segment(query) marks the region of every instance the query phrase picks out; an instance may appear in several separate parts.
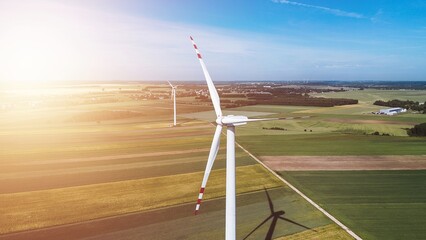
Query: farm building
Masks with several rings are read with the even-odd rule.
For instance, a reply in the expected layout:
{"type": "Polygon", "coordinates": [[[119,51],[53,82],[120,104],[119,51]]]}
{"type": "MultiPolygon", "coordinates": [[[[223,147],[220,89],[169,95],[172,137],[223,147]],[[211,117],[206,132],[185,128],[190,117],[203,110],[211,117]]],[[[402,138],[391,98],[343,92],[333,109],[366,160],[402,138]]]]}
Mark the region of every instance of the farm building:
{"type": "Polygon", "coordinates": [[[399,108],[400,107],[396,108],[392,108],[384,109],[380,109],[378,113],[377,114],[394,115],[400,113],[402,113],[408,111],[404,108],[399,108]]]}

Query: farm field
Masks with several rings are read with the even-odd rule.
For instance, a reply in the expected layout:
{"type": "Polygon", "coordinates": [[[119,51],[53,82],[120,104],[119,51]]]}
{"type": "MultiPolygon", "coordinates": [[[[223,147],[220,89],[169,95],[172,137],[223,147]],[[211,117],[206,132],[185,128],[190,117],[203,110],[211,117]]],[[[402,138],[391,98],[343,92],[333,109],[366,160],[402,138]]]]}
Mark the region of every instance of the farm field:
{"type": "Polygon", "coordinates": [[[284,177],[332,214],[352,229],[364,239],[422,239],[426,234],[424,227],[426,218],[426,192],[424,186],[426,182],[426,171],[421,169],[416,171],[292,171],[280,172],[284,177]]]}
{"type": "Polygon", "coordinates": [[[262,156],[260,160],[275,171],[310,171],[321,170],[325,171],[330,170],[419,170],[426,169],[426,155],[382,155],[378,156],[262,156]]]}
{"type": "MultiPolygon", "coordinates": [[[[426,155],[426,138],[407,137],[407,129],[426,121],[426,115],[409,113],[390,117],[371,114],[377,107],[370,104],[358,104],[356,105],[318,108],[313,107],[264,106],[267,111],[275,113],[267,117],[291,117],[310,116],[310,118],[279,121],[263,122],[256,122],[238,129],[237,139],[246,148],[259,156],[270,155],[300,155],[304,156],[349,155],[426,155]],[[376,131],[381,136],[373,135],[376,131]],[[280,128],[275,130],[271,128],[280,128]],[[382,136],[384,134],[390,136],[382,136]]],[[[248,106],[240,109],[259,111],[263,106],[248,106]]]]}
{"type": "Polygon", "coordinates": [[[425,102],[426,90],[410,90],[406,89],[396,90],[387,90],[367,89],[362,90],[355,90],[344,92],[335,92],[319,93],[312,95],[318,97],[341,98],[346,98],[357,99],[361,102],[373,103],[374,101],[379,100],[387,101],[395,99],[416,101],[425,102]]]}
{"type": "MultiPolygon", "coordinates": [[[[151,210],[126,214],[108,218],[101,218],[90,221],[85,221],[61,226],[4,235],[0,235],[0,239],[47,239],[63,236],[67,239],[142,239],[148,238],[165,239],[215,239],[222,238],[224,231],[224,213],[225,199],[222,197],[205,201],[203,205],[204,213],[193,217],[192,212],[194,207],[192,203],[184,204],[151,210]]],[[[280,187],[267,190],[276,210],[285,210],[285,217],[311,229],[305,229],[301,227],[284,221],[279,221],[274,231],[274,236],[290,235],[297,233],[309,236],[310,232],[321,231],[324,225],[330,234],[338,235],[343,239],[351,239],[347,234],[316,211],[309,205],[286,187],[280,187]]],[[[243,239],[270,214],[265,191],[261,190],[245,194],[238,195],[237,200],[238,209],[237,214],[238,239],[243,239]]],[[[248,239],[261,239],[265,237],[270,227],[270,221],[252,234],[248,239]]]]}
{"type": "MultiPolygon", "coordinates": [[[[2,233],[17,231],[89,220],[104,217],[108,217],[121,214],[169,206],[193,201],[193,192],[197,192],[199,186],[198,179],[202,178],[203,171],[194,173],[180,174],[162,177],[132,180],[81,186],[23,193],[2,194],[2,214],[0,218],[2,225],[2,233]],[[25,219],[19,218],[26,215],[25,219]],[[45,209],[51,209],[48,213],[45,209]]],[[[282,185],[279,180],[274,178],[263,168],[258,164],[237,168],[238,182],[237,188],[239,193],[255,191],[264,187],[271,188],[282,185]]],[[[225,172],[223,168],[212,173],[211,187],[206,195],[206,199],[224,196],[225,192],[225,172]]]]}
{"type": "MultiPolygon", "coordinates": [[[[408,113],[390,117],[370,114],[382,107],[371,105],[377,99],[390,100],[395,98],[419,101],[426,101],[423,91],[410,91],[404,96],[405,91],[384,91],[368,89],[364,91],[353,91],[341,93],[325,93],[326,97],[344,97],[360,99],[360,104],[327,108],[271,106],[249,106],[242,109],[257,111],[264,109],[270,112],[274,112],[276,117],[310,115],[310,119],[301,119],[278,122],[255,123],[239,129],[238,142],[244,147],[257,156],[270,167],[280,173],[283,177],[345,224],[364,239],[422,239],[426,234],[422,226],[424,225],[426,200],[424,191],[420,190],[426,182],[426,139],[407,136],[406,129],[426,121],[425,114],[408,113]],[[372,135],[377,131],[381,135],[372,135]],[[383,132],[390,136],[382,136],[383,132]]],[[[302,232],[293,235],[282,237],[282,239],[304,239],[302,232]]]]}
{"type": "Polygon", "coordinates": [[[365,135],[335,134],[332,133],[328,134],[319,134],[281,135],[258,136],[254,137],[249,135],[237,137],[237,140],[246,148],[259,156],[270,156],[274,155],[278,156],[282,155],[319,156],[369,155],[425,155],[426,151],[425,147],[426,143],[426,139],[402,137],[393,137],[365,135]]]}
{"type": "MultiPolygon", "coordinates": [[[[213,125],[203,119],[191,118],[185,114],[199,113],[204,115],[212,107],[208,105],[190,105],[179,103],[178,127],[170,128],[172,108],[169,99],[138,101],[131,99],[129,95],[112,90],[121,87],[123,92],[140,87],[121,85],[105,86],[104,97],[94,98],[89,96],[98,94],[100,86],[78,87],[61,91],[66,103],[54,99],[46,101],[45,105],[34,106],[19,97],[14,107],[7,106],[7,111],[0,116],[0,143],[2,147],[0,154],[0,239],[43,239],[79,239],[83,238],[104,239],[140,239],[151,235],[161,239],[217,239],[224,235],[224,189],[225,143],[223,135],[220,149],[206,192],[199,216],[192,216],[214,129],[213,125]],[[115,98],[113,102],[102,102],[111,97],[115,98]],[[200,236],[199,225],[206,231],[200,236]],[[83,96],[89,103],[82,101],[83,96]]],[[[340,233],[332,222],[263,168],[238,147],[236,152],[238,195],[238,234],[242,239],[270,214],[264,188],[268,189],[277,209],[285,210],[285,217],[310,229],[286,222],[278,223],[273,232],[274,238],[299,233],[308,234],[316,229],[333,226],[329,231],[350,239],[345,232],[340,233]]],[[[265,238],[270,225],[266,224],[250,235],[248,239],[265,238]]],[[[258,116],[272,112],[250,111],[252,116],[258,116]]]]}
{"type": "Polygon", "coordinates": [[[306,231],[278,238],[276,239],[279,240],[295,240],[314,239],[316,240],[327,239],[344,240],[349,238],[352,239],[351,237],[348,237],[346,232],[338,226],[333,224],[323,226],[315,229],[315,231],[306,231]]]}
{"type": "MultiPolygon", "coordinates": [[[[89,85],[60,91],[66,101],[46,100],[45,105],[33,106],[21,98],[13,110],[8,109],[0,118],[0,143],[2,147],[0,154],[0,222],[7,222],[0,227],[0,239],[54,239],[65,234],[71,239],[139,239],[154,236],[159,239],[217,239],[224,235],[224,196],[225,136],[222,136],[221,146],[199,215],[192,216],[214,129],[210,121],[215,118],[209,104],[194,105],[190,97],[178,98],[178,127],[171,128],[172,106],[169,99],[135,100],[132,92],[144,86],[124,85],[89,85]]],[[[334,163],[341,157],[348,157],[347,164],[368,159],[378,169],[385,165],[396,166],[401,169],[424,169],[426,138],[407,137],[406,130],[416,124],[426,121],[426,115],[410,113],[389,117],[370,114],[378,108],[367,101],[360,104],[334,107],[310,107],[263,105],[247,106],[223,110],[225,114],[240,114],[252,117],[296,117],[294,119],[253,123],[237,128],[237,141],[245,148],[269,165],[277,164],[283,168],[273,168],[301,190],[366,239],[379,239],[386,234],[354,221],[367,217],[369,202],[345,208],[349,203],[334,206],[333,201],[303,179],[305,173],[317,174],[331,167],[320,159],[326,157],[334,163]],[[280,162],[285,155],[297,163],[314,157],[322,161],[303,165],[302,169],[288,169],[285,161],[280,162]]],[[[276,207],[285,211],[285,217],[305,227],[279,220],[273,232],[274,238],[285,239],[351,239],[348,234],[268,172],[238,147],[236,151],[238,203],[238,238],[244,238],[270,214],[265,190],[269,192],[276,207]]],[[[361,171],[370,174],[366,177],[374,183],[363,193],[364,185],[357,184],[357,175],[347,179],[353,190],[361,192],[366,200],[379,198],[368,194],[381,187],[380,183],[386,180],[380,171],[361,171]]],[[[408,210],[400,216],[419,217],[415,210],[423,207],[424,199],[410,196],[411,191],[407,191],[404,198],[418,200],[406,206],[398,203],[389,207],[408,210]]],[[[391,175],[395,182],[409,175],[403,182],[424,181],[424,170],[408,171],[382,171],[391,175]]],[[[390,213],[377,210],[374,220],[378,229],[397,222],[385,219],[390,213]]],[[[268,221],[246,239],[262,239],[271,231],[268,221]]],[[[332,176],[335,182],[345,182],[346,176],[359,173],[346,166],[343,172],[332,176]]],[[[413,224],[404,225],[404,229],[411,229],[413,236],[424,233],[413,224]]],[[[342,192],[338,199],[351,199],[350,193],[342,192]]],[[[331,179],[327,188],[339,190],[340,185],[333,186],[331,179]]],[[[319,176],[316,184],[322,184],[319,176]]]]}

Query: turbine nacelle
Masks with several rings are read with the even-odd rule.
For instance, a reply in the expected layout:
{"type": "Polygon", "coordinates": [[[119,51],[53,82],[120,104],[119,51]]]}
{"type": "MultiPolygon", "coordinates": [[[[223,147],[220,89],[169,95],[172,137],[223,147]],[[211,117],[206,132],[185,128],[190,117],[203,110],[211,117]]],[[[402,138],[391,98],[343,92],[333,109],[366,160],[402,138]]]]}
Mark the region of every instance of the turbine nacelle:
{"type": "Polygon", "coordinates": [[[248,118],[249,117],[243,116],[228,115],[228,116],[219,117],[216,119],[216,123],[219,125],[232,126],[238,126],[247,124],[248,118]]]}

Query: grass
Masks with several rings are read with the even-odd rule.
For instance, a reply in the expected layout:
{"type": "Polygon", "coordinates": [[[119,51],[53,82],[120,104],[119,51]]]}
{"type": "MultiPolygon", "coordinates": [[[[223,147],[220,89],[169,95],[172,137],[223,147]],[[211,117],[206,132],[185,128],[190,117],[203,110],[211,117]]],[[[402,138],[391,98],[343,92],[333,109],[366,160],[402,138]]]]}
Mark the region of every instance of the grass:
{"type": "Polygon", "coordinates": [[[422,155],[426,154],[426,138],[406,137],[382,136],[345,134],[334,133],[320,134],[308,134],[299,135],[286,135],[246,136],[237,137],[237,141],[250,151],[259,156],[295,155],[312,156],[322,156],[361,155],[422,155]]]}
{"type": "Polygon", "coordinates": [[[341,92],[332,92],[317,94],[313,94],[313,96],[317,96],[335,98],[346,98],[357,99],[362,102],[372,103],[377,100],[386,100],[384,101],[396,99],[403,100],[409,100],[422,102],[426,101],[426,90],[387,90],[367,89],[364,90],[357,90],[341,92]]]}
{"type": "Polygon", "coordinates": [[[416,171],[332,171],[280,172],[283,176],[308,196],[323,207],[364,239],[422,239],[426,234],[426,194],[425,186],[426,182],[426,171],[421,169],[416,171]]]}
{"type": "MultiPolygon", "coordinates": [[[[192,213],[194,207],[192,203],[163,208],[94,221],[89,224],[84,223],[22,233],[18,235],[23,239],[50,239],[59,236],[74,239],[119,239],[125,236],[130,239],[223,239],[225,232],[225,198],[204,201],[200,213],[196,217],[192,213]],[[75,226],[84,226],[79,228],[75,226]]],[[[285,217],[313,229],[332,223],[327,218],[290,189],[286,187],[279,187],[268,190],[276,211],[285,211],[285,217]]],[[[247,235],[270,214],[267,198],[264,190],[237,195],[237,239],[242,239],[247,235]]],[[[277,222],[273,236],[278,237],[303,231],[304,229],[299,226],[281,220],[277,222]]],[[[250,235],[249,239],[264,239],[271,224],[271,220],[250,235]]]]}
{"type": "MultiPolygon", "coordinates": [[[[124,159],[119,158],[114,161],[103,161],[88,162],[91,164],[87,164],[83,161],[78,161],[74,163],[63,164],[59,161],[53,164],[30,165],[26,166],[22,165],[18,166],[14,165],[8,169],[6,167],[0,171],[0,181],[4,179],[10,179],[29,178],[43,176],[66,175],[70,174],[89,173],[95,174],[100,172],[117,171],[122,170],[139,169],[143,171],[157,167],[163,168],[172,167],[179,167],[187,163],[194,165],[201,162],[202,165],[205,165],[208,154],[208,150],[202,153],[204,154],[186,154],[182,156],[177,155],[173,156],[163,156],[150,159],[148,158],[142,158],[128,162],[124,159]],[[15,169],[15,171],[10,171],[10,168],[15,169]]],[[[239,149],[236,154],[236,161],[239,164],[249,165],[255,162],[239,149]]],[[[225,154],[223,153],[217,156],[217,162],[223,163],[219,165],[224,169],[225,154]]],[[[190,171],[196,168],[193,166],[188,166],[190,171]]]]}
{"type": "Polygon", "coordinates": [[[374,111],[378,111],[378,110],[383,107],[375,106],[370,104],[360,103],[362,104],[348,105],[330,107],[312,108],[296,112],[296,113],[303,114],[334,114],[332,115],[340,114],[353,115],[370,114],[374,111]]]}
{"type": "Polygon", "coordinates": [[[330,224],[323,226],[312,229],[316,231],[305,230],[307,231],[305,231],[286,236],[277,238],[274,240],[321,240],[325,239],[342,240],[353,240],[353,238],[342,229],[342,228],[335,224],[330,224]]]}
{"type": "Polygon", "coordinates": [[[328,118],[324,116],[325,117],[313,117],[309,119],[300,119],[281,121],[273,121],[254,123],[238,128],[238,136],[250,136],[257,135],[255,136],[274,135],[296,135],[326,133],[334,133],[339,132],[344,133],[367,134],[371,134],[377,131],[381,133],[381,134],[386,133],[392,136],[407,136],[407,128],[411,128],[413,124],[409,122],[395,122],[383,120],[364,118],[366,119],[348,119],[341,117],[328,118]],[[284,131],[270,130],[273,127],[277,127],[285,129],[284,131]]]}
{"type": "MultiPolygon", "coordinates": [[[[155,155],[149,153],[148,156],[134,156],[130,158],[126,158],[127,155],[116,155],[111,158],[107,156],[91,158],[81,158],[40,160],[18,161],[10,162],[6,164],[3,163],[0,169],[0,193],[9,193],[57,188],[127,180],[148,178],[201,171],[205,169],[209,149],[206,148],[199,152],[194,152],[167,154],[167,152],[154,152],[155,155]]],[[[254,165],[256,162],[240,149],[236,148],[236,166],[254,165]]],[[[218,169],[225,168],[226,163],[225,158],[225,148],[222,148],[219,152],[216,160],[213,169],[218,169]]]]}
{"type": "MultiPolygon", "coordinates": [[[[170,128],[172,108],[170,100],[135,101],[125,94],[116,93],[117,89],[140,89],[140,84],[130,85],[78,86],[74,89],[65,91],[59,103],[69,101],[74,104],[64,106],[26,107],[28,98],[12,104],[17,108],[4,111],[0,118],[0,166],[0,187],[7,186],[10,193],[0,194],[0,233],[12,232],[108,217],[113,217],[128,213],[135,213],[160,218],[165,213],[163,207],[183,208],[186,215],[185,203],[192,203],[196,198],[205,165],[207,151],[203,152],[91,161],[61,162],[65,159],[152,153],[209,148],[214,129],[209,123],[214,117],[211,104],[192,105],[193,98],[178,99],[178,123],[182,123],[182,127],[170,128]],[[135,117],[110,120],[72,122],[73,117],[99,111],[136,111],[135,117]],[[78,93],[83,87],[85,100],[93,93],[100,92],[103,86],[117,102],[84,104],[78,93]],[[202,120],[192,120],[187,118],[198,118],[202,120]]],[[[252,123],[237,129],[238,142],[257,155],[370,155],[393,154],[426,154],[425,139],[404,137],[404,128],[418,122],[426,122],[426,115],[406,114],[390,117],[365,114],[381,108],[370,104],[374,94],[365,90],[361,104],[329,108],[285,106],[249,106],[225,110],[226,114],[257,116],[272,114],[276,116],[313,116],[309,119],[252,123]],[[345,120],[373,120],[388,121],[378,124],[337,122],[332,119],[345,120]],[[376,130],[393,134],[399,137],[387,137],[362,135],[376,130]],[[272,131],[261,127],[287,127],[289,131],[272,131]],[[303,132],[311,128],[313,132],[303,132]],[[390,123],[397,120],[400,124],[390,123]]],[[[269,209],[262,189],[283,185],[237,148],[237,190],[243,194],[238,197],[239,234],[248,233],[267,216],[269,209]]],[[[217,210],[215,214],[196,220],[171,214],[172,220],[164,220],[163,225],[148,224],[140,229],[152,229],[143,237],[162,236],[159,232],[179,226],[182,238],[222,238],[224,200],[220,198],[224,193],[225,142],[223,137],[221,147],[205,196],[214,200],[204,202],[217,210]],[[203,225],[206,235],[197,235],[199,225],[203,225]]],[[[319,231],[318,236],[337,239],[340,235],[334,226],[325,226],[331,222],[287,187],[281,187],[270,192],[277,208],[285,209],[286,216],[314,227],[319,231]]],[[[314,237],[308,232],[303,232],[296,226],[277,224],[276,237],[290,234],[290,239],[314,237]]],[[[357,208],[348,213],[356,215],[356,210],[367,212],[371,209],[357,208]]],[[[258,239],[265,238],[264,230],[259,229],[258,239]]],[[[420,98],[424,96],[406,92],[410,96],[420,98]]],[[[117,229],[114,234],[122,234],[123,229],[117,229]]],[[[176,238],[177,235],[168,235],[163,238],[176,238]]],[[[49,103],[57,97],[46,98],[49,103]]]]}
{"type": "MultiPolygon", "coordinates": [[[[292,220],[309,228],[314,229],[318,227],[327,225],[331,223],[331,221],[323,215],[323,214],[308,203],[300,196],[287,187],[282,188],[270,189],[267,191],[271,198],[271,202],[275,212],[283,211],[284,213],[282,217],[292,220]]],[[[238,224],[237,235],[237,239],[242,239],[245,237],[261,223],[271,214],[265,191],[259,191],[258,195],[254,195],[249,199],[244,200],[247,201],[252,201],[252,198],[260,198],[255,206],[251,204],[246,206],[246,203],[240,200],[238,204],[239,208],[236,214],[240,214],[237,218],[238,224]]],[[[304,231],[306,229],[286,221],[278,219],[276,227],[273,230],[273,237],[285,236],[304,231]]],[[[254,232],[250,236],[248,239],[264,239],[270,229],[272,223],[272,219],[270,219],[254,232]]]]}
{"type": "Polygon", "coordinates": [[[284,113],[288,114],[292,113],[296,113],[300,111],[308,110],[313,109],[321,109],[321,107],[300,106],[291,106],[271,105],[254,105],[250,106],[246,106],[233,109],[231,110],[242,111],[250,111],[259,112],[280,113],[284,113]]]}
{"type": "MultiPolygon", "coordinates": [[[[191,173],[152,178],[117,182],[48,190],[8,194],[2,194],[0,209],[1,234],[12,232],[76,222],[140,211],[190,202],[195,202],[203,174],[202,172],[191,173]]],[[[272,187],[282,186],[283,184],[260,165],[237,167],[237,193],[249,192],[272,187]]],[[[209,185],[205,194],[205,200],[225,196],[225,169],[212,171],[209,181],[209,185]]]]}
{"type": "Polygon", "coordinates": [[[252,106],[240,108],[243,110],[249,109],[260,110],[259,107],[265,107],[266,110],[270,107],[276,112],[272,117],[287,117],[310,116],[310,118],[261,122],[252,123],[238,128],[238,136],[252,136],[277,135],[295,135],[333,133],[356,134],[354,135],[371,134],[377,131],[394,136],[407,136],[406,129],[410,128],[419,123],[426,122],[426,115],[409,113],[395,116],[384,116],[371,114],[372,111],[378,111],[377,106],[373,106],[369,104],[359,104],[353,105],[321,108],[313,107],[296,108],[291,106],[252,106]],[[287,129],[284,131],[276,131],[266,130],[263,128],[270,128],[277,127],[287,129]]]}
{"type": "MultiPolygon", "coordinates": [[[[246,111],[242,110],[245,108],[235,108],[237,109],[228,110],[228,109],[223,111],[223,115],[243,115],[249,117],[255,117],[269,115],[274,114],[274,112],[270,112],[260,111],[262,112],[254,111],[246,111]]],[[[191,118],[212,122],[216,119],[215,112],[213,111],[204,111],[206,112],[201,112],[184,114],[180,114],[178,115],[187,118],[191,118]]]]}
{"type": "Polygon", "coordinates": [[[0,154],[1,157],[8,161],[19,158],[27,159],[36,159],[40,155],[41,159],[52,158],[57,158],[84,157],[100,155],[106,155],[123,154],[147,152],[155,152],[166,147],[170,150],[184,150],[209,147],[214,129],[214,128],[205,123],[193,126],[176,128],[139,129],[137,125],[130,123],[131,124],[101,126],[69,127],[65,130],[61,127],[49,128],[41,128],[35,133],[11,133],[1,136],[0,142],[4,148],[0,154]]]}

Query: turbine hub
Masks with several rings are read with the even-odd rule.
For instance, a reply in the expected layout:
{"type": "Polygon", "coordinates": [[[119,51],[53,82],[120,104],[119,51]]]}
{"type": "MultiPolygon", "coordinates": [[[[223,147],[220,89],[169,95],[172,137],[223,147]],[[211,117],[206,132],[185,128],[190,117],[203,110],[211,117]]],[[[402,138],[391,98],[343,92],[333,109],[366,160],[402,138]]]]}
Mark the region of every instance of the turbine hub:
{"type": "Polygon", "coordinates": [[[223,125],[222,121],[223,117],[222,116],[218,116],[220,117],[217,117],[216,122],[218,125],[223,125]]]}

